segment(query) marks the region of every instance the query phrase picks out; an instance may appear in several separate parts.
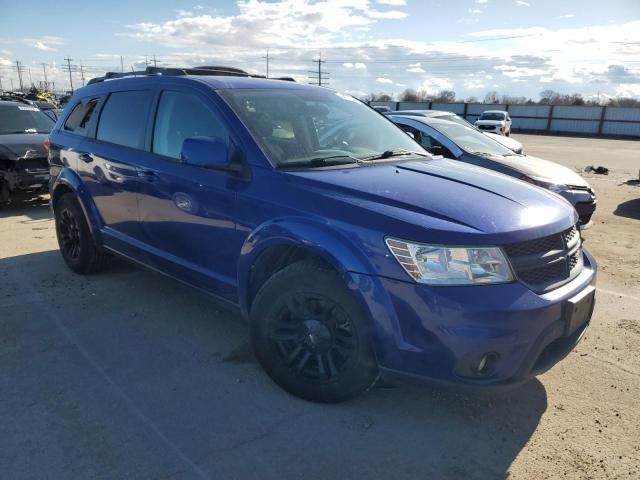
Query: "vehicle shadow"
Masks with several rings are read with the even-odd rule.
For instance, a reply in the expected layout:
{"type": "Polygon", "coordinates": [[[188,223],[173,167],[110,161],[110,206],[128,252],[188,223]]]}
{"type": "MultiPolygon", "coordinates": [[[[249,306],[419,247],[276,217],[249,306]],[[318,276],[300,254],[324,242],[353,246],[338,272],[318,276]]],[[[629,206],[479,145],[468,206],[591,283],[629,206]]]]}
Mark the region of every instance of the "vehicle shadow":
{"type": "Polygon", "coordinates": [[[622,203],[618,205],[616,209],[613,213],[617,216],[624,217],[637,220],[640,220],[640,198],[636,198],[622,203]]]}
{"type": "Polygon", "coordinates": [[[13,216],[24,215],[34,220],[40,220],[50,218],[51,214],[49,208],[49,197],[48,193],[36,192],[19,192],[11,194],[11,202],[7,205],[0,205],[0,218],[5,218],[13,216]]]}
{"type": "Polygon", "coordinates": [[[96,471],[109,472],[108,477],[288,479],[416,478],[461,479],[507,478],[510,465],[533,435],[547,407],[547,392],[536,379],[513,391],[494,395],[460,394],[433,387],[402,385],[392,388],[375,388],[355,400],[337,405],[314,404],[290,396],[273,384],[256,362],[249,346],[248,326],[235,309],[171,280],[118,260],[107,273],[85,276],[75,275],[65,267],[58,250],[0,259],[2,337],[0,341],[0,418],[8,419],[6,440],[0,440],[0,478],[33,478],[45,470],[53,478],[91,478],[96,471]]]}

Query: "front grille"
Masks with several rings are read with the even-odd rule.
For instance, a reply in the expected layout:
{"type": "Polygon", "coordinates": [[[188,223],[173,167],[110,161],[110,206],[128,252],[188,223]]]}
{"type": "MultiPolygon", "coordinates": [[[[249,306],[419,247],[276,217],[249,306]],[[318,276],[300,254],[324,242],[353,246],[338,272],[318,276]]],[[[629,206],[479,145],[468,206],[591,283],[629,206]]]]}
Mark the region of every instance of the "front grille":
{"type": "Polygon", "coordinates": [[[575,226],[562,232],[537,239],[510,244],[503,247],[507,254],[518,279],[534,291],[540,293],[556,288],[566,283],[579,274],[583,267],[581,244],[579,232],[575,226]]]}
{"type": "Polygon", "coordinates": [[[495,126],[487,125],[479,125],[479,128],[483,130],[491,130],[495,129],[495,126]]]}

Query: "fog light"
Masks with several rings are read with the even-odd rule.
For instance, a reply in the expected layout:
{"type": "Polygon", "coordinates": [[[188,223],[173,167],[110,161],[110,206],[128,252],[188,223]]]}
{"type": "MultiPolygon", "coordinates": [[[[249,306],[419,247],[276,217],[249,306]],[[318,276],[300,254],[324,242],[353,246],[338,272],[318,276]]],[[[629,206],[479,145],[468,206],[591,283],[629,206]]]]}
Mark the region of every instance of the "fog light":
{"type": "Polygon", "coordinates": [[[496,352],[491,352],[483,355],[478,363],[476,371],[478,375],[483,376],[490,375],[494,369],[499,356],[496,352]]]}

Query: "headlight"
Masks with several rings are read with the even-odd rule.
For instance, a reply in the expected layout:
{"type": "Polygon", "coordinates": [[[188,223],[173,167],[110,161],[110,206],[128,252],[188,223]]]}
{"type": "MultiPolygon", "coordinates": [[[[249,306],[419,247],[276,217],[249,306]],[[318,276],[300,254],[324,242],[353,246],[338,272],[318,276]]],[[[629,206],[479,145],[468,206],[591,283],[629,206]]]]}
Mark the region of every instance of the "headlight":
{"type": "Polygon", "coordinates": [[[532,183],[549,190],[555,193],[560,193],[569,189],[568,185],[555,183],[552,179],[537,177],[528,177],[532,183]]]}
{"type": "Polygon", "coordinates": [[[461,285],[499,283],[513,282],[513,276],[508,263],[501,249],[496,247],[448,247],[440,245],[415,244],[387,237],[386,243],[391,252],[408,274],[417,282],[432,285],[461,285]]]}

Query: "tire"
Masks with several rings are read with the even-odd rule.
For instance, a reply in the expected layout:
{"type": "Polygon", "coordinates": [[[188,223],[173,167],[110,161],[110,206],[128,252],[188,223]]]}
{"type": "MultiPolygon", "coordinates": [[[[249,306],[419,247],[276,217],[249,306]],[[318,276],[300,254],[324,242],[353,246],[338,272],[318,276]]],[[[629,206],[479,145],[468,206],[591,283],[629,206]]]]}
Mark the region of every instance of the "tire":
{"type": "Polygon", "coordinates": [[[310,401],[329,403],[341,402],[361,394],[373,386],[378,377],[378,370],[365,319],[359,306],[337,272],[322,267],[312,261],[305,260],[289,265],[271,277],[259,291],[253,303],[250,316],[252,344],[259,362],[274,382],[291,394],[310,401]]]}
{"type": "Polygon", "coordinates": [[[107,267],[109,256],[95,242],[91,233],[83,212],[75,196],[71,193],[66,193],[56,202],[54,211],[56,231],[58,242],[63,259],[69,268],[77,273],[84,274],[96,272],[103,270],[107,267]]]}

